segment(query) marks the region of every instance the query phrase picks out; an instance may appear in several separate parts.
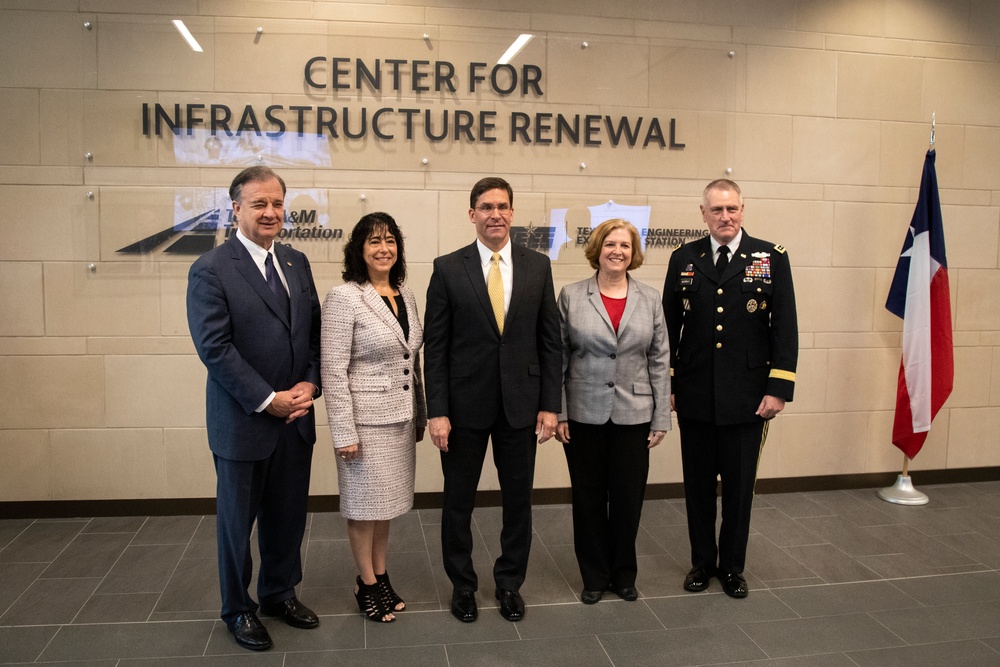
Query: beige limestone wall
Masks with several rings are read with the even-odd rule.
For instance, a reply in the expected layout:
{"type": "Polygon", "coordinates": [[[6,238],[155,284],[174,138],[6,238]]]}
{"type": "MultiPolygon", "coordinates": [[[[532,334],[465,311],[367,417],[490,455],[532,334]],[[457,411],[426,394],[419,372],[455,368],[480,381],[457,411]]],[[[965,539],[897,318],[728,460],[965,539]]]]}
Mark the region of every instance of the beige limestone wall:
{"type": "MultiPolygon", "coordinates": [[[[316,210],[320,227],[347,230],[366,211],[390,211],[407,234],[410,281],[422,305],[433,258],[473,240],[466,213],[468,189],[482,174],[507,176],[516,190],[515,225],[546,227],[551,209],[565,209],[569,237],[590,222],[587,207],[613,202],[651,208],[650,228],[700,229],[699,196],[706,181],[730,173],[745,189],[747,230],[789,248],[798,296],[801,342],[796,399],[773,425],[761,468],[762,478],[895,471],[903,456],[889,443],[902,324],[883,309],[885,296],[913,207],[933,112],[937,118],[938,171],[948,247],[955,332],[955,389],[912,469],[1000,466],[1000,10],[994,0],[529,0],[395,0],[342,2],[293,0],[0,0],[0,200],[3,206],[0,287],[0,501],[211,497],[215,477],[204,433],[203,371],[187,334],[184,295],[191,255],[164,252],[124,253],[120,250],[224,203],[223,192],[239,167],[259,161],[278,168],[289,184],[289,210],[316,210]],[[141,107],[226,104],[239,114],[245,106],[325,106],[348,115],[381,107],[430,109],[437,125],[442,109],[496,113],[496,142],[430,141],[420,133],[409,141],[398,113],[382,126],[397,138],[257,137],[252,132],[216,143],[202,126],[191,136],[143,136],[141,107]],[[508,141],[511,113],[590,114],[675,121],[678,147],[612,145],[605,130],[601,146],[508,141]],[[315,90],[304,83],[304,65],[313,56],[448,61],[457,65],[458,90],[415,92],[405,76],[400,89],[315,90]],[[537,35],[513,64],[535,64],[543,71],[542,95],[500,95],[486,88],[468,91],[468,63],[493,62],[520,31],[537,35]],[[182,17],[205,49],[200,55],[188,50],[168,21],[182,17]]],[[[340,281],[341,240],[292,242],[310,256],[321,295],[340,281]]],[[[329,430],[321,424],[311,492],[337,493],[329,430]]],[[[651,483],[681,481],[677,431],[652,454],[651,483]]],[[[537,487],[569,486],[561,448],[551,443],[539,449],[537,487]]],[[[572,240],[553,265],[558,288],[590,273],[572,240]]],[[[439,491],[441,479],[436,449],[419,444],[417,490],[439,491]]],[[[670,250],[654,246],[637,276],[660,289],[670,250]]],[[[497,488],[495,473],[487,465],[480,487],[497,488]]]]}

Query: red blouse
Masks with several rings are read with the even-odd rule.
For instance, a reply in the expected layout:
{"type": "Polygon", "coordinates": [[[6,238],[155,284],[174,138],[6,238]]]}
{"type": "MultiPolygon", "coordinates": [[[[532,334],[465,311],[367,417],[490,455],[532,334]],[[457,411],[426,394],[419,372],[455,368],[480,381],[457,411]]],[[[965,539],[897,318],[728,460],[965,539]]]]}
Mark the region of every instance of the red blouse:
{"type": "Polygon", "coordinates": [[[606,296],[602,292],[601,297],[605,308],[613,325],[615,332],[617,335],[619,326],[626,304],[626,298],[613,298],[606,296]]]}

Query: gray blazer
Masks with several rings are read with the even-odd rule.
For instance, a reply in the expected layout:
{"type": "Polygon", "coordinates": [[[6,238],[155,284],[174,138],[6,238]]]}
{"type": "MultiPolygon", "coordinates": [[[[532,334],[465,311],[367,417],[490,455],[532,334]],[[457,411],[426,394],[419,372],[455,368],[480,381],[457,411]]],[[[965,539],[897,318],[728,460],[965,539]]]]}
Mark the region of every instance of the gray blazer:
{"type": "Polygon", "coordinates": [[[650,422],[650,431],[665,431],[671,428],[670,405],[669,346],[660,297],[656,290],[629,277],[626,306],[616,335],[601,298],[596,276],[562,288],[558,301],[562,337],[564,393],[560,422],[569,419],[586,424],[605,424],[609,419],[617,424],[626,425],[650,422]]]}

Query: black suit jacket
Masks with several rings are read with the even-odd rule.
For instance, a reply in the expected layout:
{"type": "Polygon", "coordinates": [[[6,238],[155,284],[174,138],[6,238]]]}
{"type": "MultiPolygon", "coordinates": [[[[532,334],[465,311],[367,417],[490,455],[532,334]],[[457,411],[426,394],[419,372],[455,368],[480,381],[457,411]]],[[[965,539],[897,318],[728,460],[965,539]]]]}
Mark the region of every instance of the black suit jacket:
{"type": "MultiPolygon", "coordinates": [[[[197,259],[188,271],[187,312],[190,331],[197,351],[208,371],[206,395],[208,437],[211,450],[222,458],[241,461],[260,460],[269,456],[276,446],[284,420],[255,410],[271,393],[289,389],[300,381],[308,381],[320,388],[320,308],[309,263],[305,254],[276,242],[274,251],[288,285],[290,300],[290,318],[284,312],[249,253],[234,234],[228,241],[197,259]]],[[[310,407],[310,414],[293,421],[306,443],[315,443],[314,413],[310,407]]]]}
{"type": "Polygon", "coordinates": [[[749,236],[744,229],[740,246],[721,277],[716,274],[709,236],[680,246],[671,256],[663,290],[663,304],[670,342],[672,383],[678,417],[716,423],[720,425],[755,422],[761,418],[754,414],[765,394],[792,401],[798,348],[797,320],[790,264],[784,248],[749,236]]]}
{"type": "Polygon", "coordinates": [[[473,244],[436,259],[428,289],[424,328],[425,350],[425,388],[429,417],[448,416],[453,426],[468,428],[489,428],[502,409],[510,426],[521,428],[535,424],[539,410],[559,413],[561,408],[561,354],[558,311],[556,307],[550,261],[547,257],[517,245],[512,245],[512,293],[502,338],[495,322],[477,246],[473,244]]]}

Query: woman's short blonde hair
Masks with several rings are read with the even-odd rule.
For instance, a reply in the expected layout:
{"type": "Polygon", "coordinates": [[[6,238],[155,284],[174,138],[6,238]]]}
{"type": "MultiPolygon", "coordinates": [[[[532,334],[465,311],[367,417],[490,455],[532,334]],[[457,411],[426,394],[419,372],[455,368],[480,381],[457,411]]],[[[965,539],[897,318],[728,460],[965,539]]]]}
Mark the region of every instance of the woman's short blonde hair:
{"type": "Polygon", "coordinates": [[[627,270],[633,270],[639,268],[644,260],[639,233],[635,226],[623,219],[618,218],[604,221],[592,230],[584,249],[585,257],[593,269],[599,269],[599,260],[603,244],[609,234],[615,230],[624,229],[628,231],[631,237],[632,251],[631,262],[627,270]]]}

